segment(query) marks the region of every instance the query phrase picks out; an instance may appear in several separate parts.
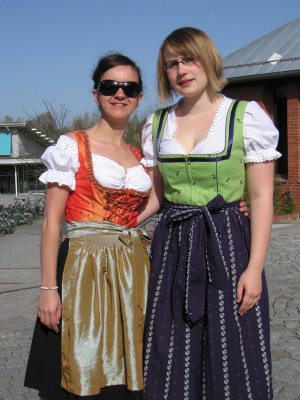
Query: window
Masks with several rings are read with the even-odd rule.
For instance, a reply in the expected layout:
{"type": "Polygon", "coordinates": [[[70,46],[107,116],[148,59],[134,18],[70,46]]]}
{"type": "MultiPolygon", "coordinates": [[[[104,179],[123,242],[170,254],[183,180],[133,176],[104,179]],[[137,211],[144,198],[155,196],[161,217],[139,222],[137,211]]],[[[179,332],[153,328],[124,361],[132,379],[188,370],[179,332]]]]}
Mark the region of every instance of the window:
{"type": "Polygon", "coordinates": [[[277,150],[283,155],[277,161],[276,166],[277,164],[277,174],[281,176],[282,178],[287,179],[288,177],[288,145],[287,134],[288,136],[287,127],[287,101],[286,86],[281,86],[276,88],[276,98],[275,96],[276,106],[275,124],[279,132],[279,140],[277,150]]]}
{"type": "Polygon", "coordinates": [[[12,137],[11,132],[0,132],[0,156],[10,156],[12,152],[12,137]]]}

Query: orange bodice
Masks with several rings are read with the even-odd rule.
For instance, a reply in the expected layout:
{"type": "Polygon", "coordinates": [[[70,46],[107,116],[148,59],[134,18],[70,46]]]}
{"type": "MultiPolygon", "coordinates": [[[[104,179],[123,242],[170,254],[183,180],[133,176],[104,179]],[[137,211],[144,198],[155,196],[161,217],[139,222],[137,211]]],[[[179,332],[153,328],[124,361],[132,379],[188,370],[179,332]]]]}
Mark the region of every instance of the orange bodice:
{"type": "MultiPolygon", "coordinates": [[[[74,131],[77,137],[78,149],[78,155],[80,166],[76,176],[76,189],[69,194],[66,206],[66,222],[77,221],[101,221],[106,220],[124,226],[135,226],[138,213],[137,209],[142,202],[149,196],[149,192],[142,192],[132,189],[115,189],[104,187],[98,182],[94,176],[91,151],[88,137],[84,131],[74,131]]],[[[140,162],[142,156],[139,150],[134,148],[129,145],[131,150],[140,162]]]]}

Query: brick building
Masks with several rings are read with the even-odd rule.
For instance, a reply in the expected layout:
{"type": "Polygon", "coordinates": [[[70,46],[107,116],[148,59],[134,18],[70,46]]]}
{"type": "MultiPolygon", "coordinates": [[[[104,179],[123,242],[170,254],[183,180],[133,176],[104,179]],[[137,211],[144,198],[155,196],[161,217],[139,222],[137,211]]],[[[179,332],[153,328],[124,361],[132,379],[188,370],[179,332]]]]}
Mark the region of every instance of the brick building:
{"type": "Polygon", "coordinates": [[[225,74],[229,81],[223,92],[227,96],[234,98],[246,100],[255,100],[269,113],[280,133],[278,149],[283,155],[276,163],[276,179],[281,182],[280,188],[282,196],[290,192],[297,205],[297,212],[300,212],[300,16],[290,22],[234,52],[223,59],[225,74]]]}

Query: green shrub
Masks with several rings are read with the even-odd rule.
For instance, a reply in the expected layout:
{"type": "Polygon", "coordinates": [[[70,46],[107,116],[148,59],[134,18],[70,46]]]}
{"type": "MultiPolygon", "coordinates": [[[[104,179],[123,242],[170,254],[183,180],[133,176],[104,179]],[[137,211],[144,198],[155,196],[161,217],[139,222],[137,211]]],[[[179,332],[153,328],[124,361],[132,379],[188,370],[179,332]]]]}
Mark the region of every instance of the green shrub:
{"type": "Polygon", "coordinates": [[[274,209],[274,213],[275,215],[279,215],[282,207],[282,200],[280,192],[280,181],[276,181],[275,179],[274,186],[273,204],[274,209]]]}
{"type": "Polygon", "coordinates": [[[275,215],[279,215],[292,214],[296,209],[296,204],[293,198],[291,190],[287,190],[285,193],[281,194],[280,187],[280,181],[275,181],[274,184],[274,198],[273,202],[274,208],[274,213],[275,215]]]}
{"type": "Polygon", "coordinates": [[[284,214],[292,214],[296,209],[296,204],[293,198],[291,191],[289,191],[285,193],[284,198],[285,196],[285,201],[283,201],[283,204],[281,209],[281,213],[284,214]]]}
{"type": "MultiPolygon", "coordinates": [[[[297,207],[294,199],[293,198],[291,190],[289,190],[282,194],[281,189],[280,191],[281,182],[275,179],[274,184],[274,194],[273,199],[274,215],[281,215],[290,214],[294,213],[297,207]]],[[[249,196],[247,190],[245,189],[244,195],[244,199],[250,212],[250,205],[249,196]]]]}

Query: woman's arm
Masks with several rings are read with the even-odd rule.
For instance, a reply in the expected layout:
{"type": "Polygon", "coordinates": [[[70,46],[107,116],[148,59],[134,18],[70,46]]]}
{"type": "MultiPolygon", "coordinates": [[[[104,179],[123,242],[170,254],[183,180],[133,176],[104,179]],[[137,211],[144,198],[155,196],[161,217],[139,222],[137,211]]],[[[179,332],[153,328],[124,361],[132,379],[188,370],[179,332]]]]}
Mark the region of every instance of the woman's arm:
{"type": "Polygon", "coordinates": [[[255,305],[258,301],[261,295],[262,287],[261,275],[265,264],[272,226],[273,214],[273,198],[274,176],[274,161],[269,162],[255,163],[247,163],[247,187],[250,200],[251,220],[250,218],[251,236],[250,258],[247,269],[241,276],[237,288],[237,300],[241,304],[239,310],[240,315],[242,315],[255,305]]]}
{"type": "MultiPolygon", "coordinates": [[[[53,287],[57,286],[56,274],[57,270],[57,260],[60,237],[60,228],[62,220],[64,216],[65,208],[70,189],[66,186],[59,186],[55,182],[47,185],[45,213],[42,226],[41,249],[41,284],[45,287],[53,287]]],[[[38,303],[38,314],[40,321],[50,329],[58,333],[58,325],[61,314],[61,301],[57,290],[43,290],[42,288],[38,303]]]]}
{"type": "Polygon", "coordinates": [[[139,214],[137,220],[138,225],[145,221],[159,210],[163,199],[163,179],[157,166],[153,166],[155,167],[150,168],[149,172],[152,182],[152,189],[148,201],[143,204],[139,210],[139,214]]]}

